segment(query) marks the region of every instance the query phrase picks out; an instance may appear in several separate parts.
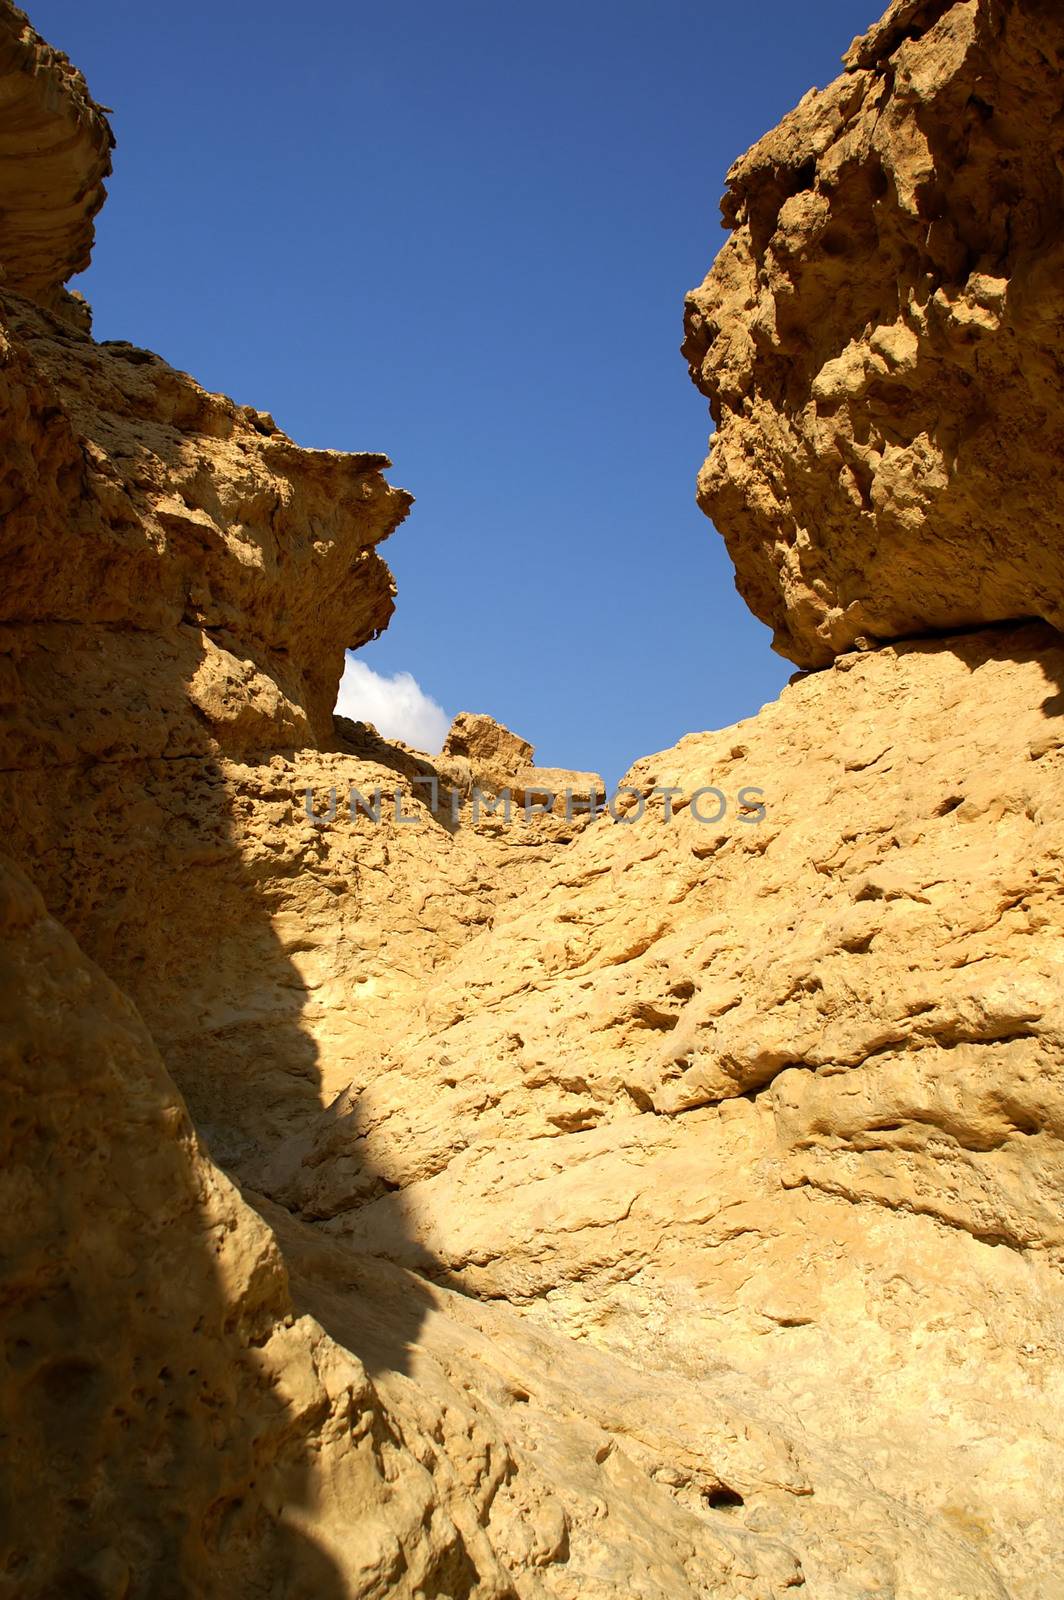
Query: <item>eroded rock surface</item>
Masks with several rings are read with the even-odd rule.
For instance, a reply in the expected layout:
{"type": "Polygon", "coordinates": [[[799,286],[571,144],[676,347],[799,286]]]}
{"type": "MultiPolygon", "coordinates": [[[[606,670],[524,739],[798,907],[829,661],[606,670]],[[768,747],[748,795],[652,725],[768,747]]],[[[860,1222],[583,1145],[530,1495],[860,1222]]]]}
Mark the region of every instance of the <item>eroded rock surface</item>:
{"type": "Polygon", "coordinates": [[[62,291],[68,277],[88,267],[93,239],[93,219],[105,199],[103,180],[111,170],[110,153],[114,141],[104,114],[91,98],[85,80],[64,55],[41,39],[20,9],[5,3],[0,14],[0,94],[3,110],[0,132],[0,169],[3,175],[3,205],[0,214],[0,264],[3,287],[32,297],[83,322],[84,314],[62,291]]]}
{"type": "Polygon", "coordinates": [[[849,52],[846,72],[823,92],[814,92],[730,170],[722,214],[733,233],[703,285],[688,297],[685,350],[695,382],[708,395],[717,429],[699,484],[699,501],[725,535],[744,600],[774,631],[776,648],[803,667],[821,666],[862,638],[886,639],[1031,616],[1064,624],[1064,408],[1059,353],[1064,327],[1064,149],[1059,87],[1064,64],[1064,13],[1044,0],[928,0],[898,5],[849,52]]]}
{"type": "Polygon", "coordinates": [[[264,414],[209,393],[149,352],[116,343],[102,345],[22,298],[0,294],[4,361],[0,371],[9,435],[0,490],[5,510],[0,556],[11,576],[1,600],[7,706],[16,712],[4,728],[4,766],[23,766],[42,757],[57,765],[88,754],[100,760],[182,757],[216,751],[266,751],[329,741],[341,661],[321,641],[340,639],[353,648],[384,628],[393,610],[391,575],[375,548],[405,516],[411,498],[382,479],[386,456],[300,449],[264,414]],[[71,704],[70,679],[82,683],[78,705],[71,704]]]}
{"type": "MultiPolygon", "coordinates": [[[[521,1304],[537,1322],[619,1355],[643,1372],[712,1379],[716,1394],[739,1399],[745,1379],[780,1420],[834,1444],[851,1482],[843,1522],[870,1488],[961,1538],[986,1582],[1014,1596],[1056,1595],[1057,1483],[1064,1468],[1063,1166],[1064,928],[1061,865],[1064,855],[1064,648],[1053,630],[1037,625],[840,657],[833,671],[806,676],[753,719],[640,762],[624,780],[644,792],[675,789],[671,822],[659,793],[639,820],[597,822],[427,984],[419,1012],[383,1053],[375,1080],[278,1150],[261,1182],[331,1236],[487,1298],[521,1304]],[[718,824],[719,800],[691,799],[712,784],[729,803],[718,824]]],[[[866,1534],[866,1587],[813,1588],[814,1593],[980,1593],[975,1577],[921,1578],[891,1528],[866,1534]]],[[[823,1557],[816,1520],[796,1542],[809,1582],[823,1557]]],[[[762,1501],[740,1482],[750,1515],[762,1501]]],[[[828,1496],[814,1472],[815,1506],[828,1496]]]]}
{"type": "Polygon", "coordinates": [[[0,1593],[10,1597],[252,1594],[314,1597],[449,1592],[450,1572],[476,1569],[481,1579],[461,1592],[501,1597],[512,1592],[481,1532],[473,1493],[478,1467],[491,1482],[490,1444],[477,1440],[464,1486],[453,1475],[446,1490],[433,1476],[434,1445],[409,1413],[400,1432],[389,1419],[363,1365],[291,1305],[285,1268],[271,1233],[205,1155],[140,1016],[52,919],[25,878],[0,864],[0,1091],[3,1107],[3,1358],[0,1399],[3,1433],[0,1593]]]}
{"type": "Polygon", "coordinates": [[[0,1417],[7,1446],[0,1469],[0,1594],[20,1600],[32,1595],[271,1595],[285,1600],[437,1595],[492,1600],[718,1593],[754,1600],[799,1580],[798,1555],[712,1506],[731,1494],[721,1473],[758,1472],[784,1501],[806,1490],[786,1440],[691,1390],[674,1397],[692,1404],[682,1471],[656,1414],[657,1393],[632,1394],[637,1378],[622,1362],[586,1354],[566,1339],[535,1332],[512,1311],[468,1308],[459,1297],[300,1233],[284,1213],[275,1213],[297,1272],[294,1305],[278,1241],[205,1154],[139,1014],[50,917],[23,875],[3,861],[0,865],[0,1103],[3,1107],[0,1417]]]}
{"type": "Polygon", "coordinates": [[[1044,621],[853,653],[853,640],[1057,610],[1050,452],[1061,424],[1055,365],[1059,123],[1050,107],[1057,13],[1030,3],[898,4],[854,49],[841,83],[804,105],[735,169],[733,242],[692,306],[688,347],[721,412],[705,493],[735,551],[744,591],[798,661],[836,666],[800,679],[757,717],[637,763],[620,820],[599,811],[600,778],[535,768],[531,745],[490,719],[463,714],[433,759],[330,714],[344,653],[387,624],[393,584],[376,548],[408,510],[380,455],[312,451],[143,350],[93,342],[62,281],[85,260],[110,137],[79,76],[0,0],[0,151],[36,149],[33,212],[18,185],[0,226],[3,608],[0,612],[0,792],[12,865],[0,867],[1,1415],[8,1440],[0,1499],[0,1594],[500,1600],[784,1600],[1059,1600],[1064,1328],[1061,1311],[1064,646],[1044,621]],[[476,789],[575,789],[586,811],[473,819],[462,805],[476,789]],[[1042,497],[1043,524],[1023,535],[1019,507],[1042,497]]]}

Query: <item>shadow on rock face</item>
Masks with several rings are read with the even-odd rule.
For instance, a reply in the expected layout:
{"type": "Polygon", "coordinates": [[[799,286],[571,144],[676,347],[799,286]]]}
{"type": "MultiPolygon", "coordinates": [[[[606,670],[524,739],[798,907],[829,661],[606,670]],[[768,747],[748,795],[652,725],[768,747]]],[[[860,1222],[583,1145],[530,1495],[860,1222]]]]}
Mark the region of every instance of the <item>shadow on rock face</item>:
{"type": "Polygon", "coordinates": [[[204,1157],[143,1022],[130,1002],[81,953],[16,868],[0,867],[0,962],[4,1000],[0,1045],[3,1165],[3,1363],[0,1372],[0,1417],[4,1434],[0,1527],[4,1594],[96,1597],[209,1593],[223,1580],[241,1594],[338,1597],[350,1593],[335,1562],[298,1521],[316,1499],[314,1458],[306,1451],[299,1412],[310,1403],[337,1410],[313,1369],[300,1373],[283,1266],[266,1228],[243,1209],[234,1190],[204,1157]]]}
{"type": "Polygon", "coordinates": [[[7,823],[3,962],[4,1358],[0,1389],[5,1449],[0,1514],[0,1592],[14,1596],[239,1594],[329,1599],[389,1582],[421,1538],[415,1494],[412,1526],[386,1517],[385,1471],[425,1476],[393,1441],[366,1371],[291,1306],[284,1265],[271,1234],[207,1157],[181,1100],[217,1160],[235,1170],[322,1106],[321,1052],[306,1023],[322,992],[305,967],[308,946],[334,938],[345,887],[300,811],[291,753],[327,742],[344,644],[359,644],[388,620],[392,579],[374,550],[410,504],[380,476],[385,458],[298,450],[267,417],[210,395],[148,353],[96,345],[66,310],[7,294],[0,305],[9,356],[0,378],[5,444],[0,621],[0,794],[7,823]],[[348,1549],[352,1504],[367,1512],[357,1551],[348,1549]],[[307,914],[283,920],[287,895],[307,914]]]}

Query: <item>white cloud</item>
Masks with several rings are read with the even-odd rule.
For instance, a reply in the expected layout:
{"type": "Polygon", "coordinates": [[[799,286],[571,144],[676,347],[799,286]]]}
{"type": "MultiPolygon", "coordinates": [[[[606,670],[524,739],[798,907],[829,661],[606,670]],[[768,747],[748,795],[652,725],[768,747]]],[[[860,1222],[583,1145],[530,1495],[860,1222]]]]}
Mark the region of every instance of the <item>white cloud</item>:
{"type": "Polygon", "coordinates": [[[335,710],[349,719],[371,722],[385,739],[402,741],[427,754],[438,754],[450,725],[450,719],[439,704],[423,691],[415,678],[409,672],[399,672],[392,676],[379,674],[348,652],[335,710]]]}

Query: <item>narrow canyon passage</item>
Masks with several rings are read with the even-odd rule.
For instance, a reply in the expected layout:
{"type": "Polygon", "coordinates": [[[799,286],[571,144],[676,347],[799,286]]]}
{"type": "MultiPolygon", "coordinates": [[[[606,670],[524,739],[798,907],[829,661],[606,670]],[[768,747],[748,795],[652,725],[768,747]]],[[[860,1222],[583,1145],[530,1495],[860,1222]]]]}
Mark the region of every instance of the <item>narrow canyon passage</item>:
{"type": "Polygon", "coordinates": [[[538,765],[528,740],[476,708],[458,715],[437,754],[333,712],[345,657],[388,627],[396,586],[381,551],[412,510],[384,455],[297,446],[266,412],[213,393],[147,349],[93,338],[89,306],[65,286],[88,262],[114,141],[83,77],[8,0],[0,0],[0,402],[6,421],[0,494],[1,1041],[3,1133],[0,1595],[16,1600],[234,1595],[292,1600],[783,1600],[1064,1600],[1058,1549],[1064,1455],[1064,1092],[1064,576],[1061,553],[1064,18],[1038,0],[899,0],[851,47],[837,81],[808,95],[727,174],[725,247],[687,301],[683,358],[716,426],[697,496],[724,536],[740,593],[797,672],[758,714],[637,759],[614,794],[598,774],[538,765]],[[697,803],[712,787],[726,802],[715,821],[697,803]],[[579,801],[534,811],[541,790],[579,801]]]}

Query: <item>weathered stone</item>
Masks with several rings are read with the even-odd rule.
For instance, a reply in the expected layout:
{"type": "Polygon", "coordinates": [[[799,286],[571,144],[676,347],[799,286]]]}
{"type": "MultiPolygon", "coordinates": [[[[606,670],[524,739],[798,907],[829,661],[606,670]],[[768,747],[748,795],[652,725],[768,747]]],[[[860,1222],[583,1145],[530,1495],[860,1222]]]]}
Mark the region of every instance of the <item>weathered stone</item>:
{"type": "Polygon", "coordinates": [[[147,352],[93,342],[60,282],[87,245],[107,130],[78,76],[0,0],[0,71],[30,70],[0,95],[0,139],[75,129],[44,184],[40,227],[12,206],[0,247],[30,263],[0,294],[4,597],[0,614],[0,794],[12,867],[0,866],[0,1421],[0,1595],[241,1595],[459,1600],[778,1600],[800,1589],[823,1600],[1061,1600],[1064,947],[1064,643],[1043,621],[870,649],[906,627],[898,570],[910,563],[914,627],[985,623],[1024,592],[1053,617],[1053,539],[1021,541],[1019,476],[1036,492],[1033,393],[1050,443],[1062,417],[1049,351],[1059,311],[1048,71],[1060,29],[1047,8],[903,0],[851,51],[849,75],[802,107],[736,169],[735,239],[716,269],[691,334],[722,397],[721,460],[751,452],[732,484],[708,479],[748,591],[802,661],[823,662],[754,718],[639,762],[605,815],[598,776],[535,768],[532,747],[489,718],[463,714],[433,759],[330,713],[344,654],[388,622],[392,582],[375,550],[410,504],[380,476],[386,458],[299,449],[262,413],[205,392],[147,352]],[[883,315],[892,272],[905,290],[952,248],[944,219],[970,243],[1008,231],[1004,298],[980,256],[936,324],[935,294],[883,315]],[[840,516],[829,453],[863,446],[889,432],[867,522],[840,516]],[[472,816],[476,789],[573,791],[599,813],[472,816]],[[825,515],[776,567],[767,483],[795,508],[824,495],[825,515]],[[976,462],[967,404],[1003,407],[1011,394],[1024,432],[976,462]],[[973,530],[963,571],[941,565],[962,506],[973,530]],[[934,391],[942,412],[921,455],[903,429],[929,415],[934,391]],[[882,194],[865,194],[877,158],[889,174],[882,194]]]}
{"type": "Polygon", "coordinates": [[[500,1598],[513,1592],[480,1527],[476,1481],[506,1471],[488,1438],[471,1439],[462,1474],[433,1474],[435,1447],[408,1406],[401,1427],[391,1420],[362,1363],[292,1307],[285,1268],[272,1234],[204,1154],[138,1012],[80,952],[20,874],[0,863],[0,1092],[3,1156],[0,1407],[3,1431],[0,1593],[5,1596],[219,1594],[325,1597],[442,1592],[455,1569],[480,1575],[464,1592],[500,1598]]]}
{"type": "Polygon", "coordinates": [[[534,753],[533,746],[485,714],[459,713],[455,718],[444,743],[443,750],[444,755],[464,757],[476,764],[506,772],[514,772],[533,761],[534,753]]]}
{"type": "Polygon", "coordinates": [[[6,1],[0,11],[0,159],[3,175],[3,204],[0,213],[0,265],[4,289],[30,297],[78,323],[87,316],[62,289],[68,278],[88,267],[93,239],[93,219],[105,199],[103,180],[110,172],[113,136],[102,110],[93,102],[81,73],[34,31],[24,13],[6,1]]]}
{"type": "Polygon", "coordinates": [[[1064,13],[1040,0],[927,0],[899,4],[849,53],[847,72],[821,93],[813,93],[731,169],[722,213],[732,235],[704,283],[688,297],[684,348],[694,380],[709,397],[717,431],[698,485],[699,501],[724,534],[743,598],[774,631],[776,649],[804,667],[821,666],[862,639],[873,641],[1035,616],[1064,626],[1064,394],[1058,353],[1064,330],[1064,138],[1058,86],[1064,67],[1064,13]]]}
{"type": "MultiPolygon", "coordinates": [[[[332,741],[332,713],[342,662],[322,639],[358,646],[384,628],[393,610],[394,582],[375,548],[405,516],[411,497],[384,482],[385,456],[299,449],[266,416],[203,389],[150,353],[127,345],[101,344],[14,296],[0,295],[0,332],[6,357],[0,369],[0,398],[9,427],[0,491],[5,510],[0,556],[10,577],[0,602],[1,649],[10,658],[30,744],[51,741],[51,758],[63,764],[96,741],[98,754],[175,758],[216,749],[269,751],[332,741]],[[86,674],[83,705],[73,717],[68,685],[86,674]]],[[[4,738],[20,739],[18,719],[4,738]]],[[[4,765],[22,761],[17,746],[4,765]]]]}
{"type": "MultiPolygon", "coordinates": [[[[407,1029],[385,1044],[374,1079],[276,1151],[259,1182],[334,1238],[454,1284],[477,1298],[521,1304],[535,1321],[617,1354],[644,1372],[697,1377],[711,1362],[716,1395],[737,1401],[747,1380],[786,1428],[792,1418],[835,1445],[851,1477],[966,1539],[1013,1597],[1050,1593],[1057,1529],[1043,1487],[1064,1475],[1060,1269],[1064,1261],[1064,941],[1060,914],[1064,849],[1064,644],[1049,627],[1034,625],[841,657],[833,671],[805,676],[755,718],[639,762],[624,780],[638,790],[676,789],[671,822],[660,796],[625,821],[597,820],[429,980],[407,1029]],[[718,803],[694,795],[711,785],[728,800],[726,817],[713,824],[718,803]]],[[[890,1531],[869,1538],[876,1581],[904,1596],[979,1592],[974,1578],[917,1576],[890,1531]]],[[[792,1537],[808,1577],[822,1527],[792,1537]]]]}

